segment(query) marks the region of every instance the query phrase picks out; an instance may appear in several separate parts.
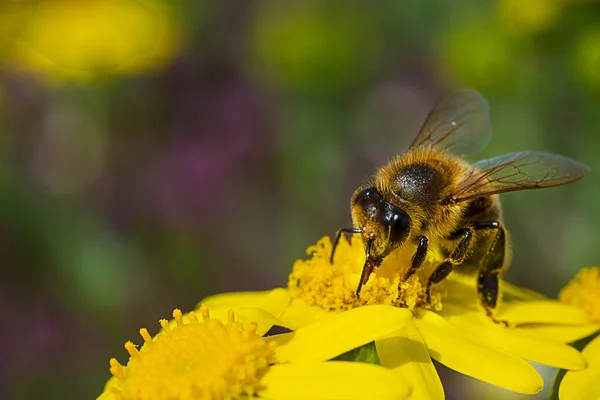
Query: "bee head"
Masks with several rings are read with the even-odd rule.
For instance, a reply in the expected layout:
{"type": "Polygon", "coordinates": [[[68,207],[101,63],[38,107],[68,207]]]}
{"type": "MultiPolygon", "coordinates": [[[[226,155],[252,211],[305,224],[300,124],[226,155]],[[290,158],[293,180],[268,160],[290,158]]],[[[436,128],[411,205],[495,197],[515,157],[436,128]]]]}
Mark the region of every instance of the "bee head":
{"type": "Polygon", "coordinates": [[[355,227],[361,230],[364,241],[372,240],[371,252],[377,257],[384,257],[390,252],[401,245],[407,238],[410,230],[411,220],[408,214],[398,207],[385,200],[375,187],[367,187],[365,188],[359,188],[354,194],[351,201],[352,216],[355,227]]]}

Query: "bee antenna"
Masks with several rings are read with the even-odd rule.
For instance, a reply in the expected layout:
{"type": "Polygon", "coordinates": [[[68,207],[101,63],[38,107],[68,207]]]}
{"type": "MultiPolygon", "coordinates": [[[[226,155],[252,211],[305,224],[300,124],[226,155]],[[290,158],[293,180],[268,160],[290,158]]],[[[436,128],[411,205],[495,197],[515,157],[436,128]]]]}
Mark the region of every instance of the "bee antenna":
{"type": "Polygon", "coordinates": [[[330,258],[330,264],[333,264],[335,252],[340,240],[342,234],[344,233],[357,234],[362,233],[362,230],[355,228],[342,228],[336,232],[336,235],[333,243],[332,250],[330,258]]]}

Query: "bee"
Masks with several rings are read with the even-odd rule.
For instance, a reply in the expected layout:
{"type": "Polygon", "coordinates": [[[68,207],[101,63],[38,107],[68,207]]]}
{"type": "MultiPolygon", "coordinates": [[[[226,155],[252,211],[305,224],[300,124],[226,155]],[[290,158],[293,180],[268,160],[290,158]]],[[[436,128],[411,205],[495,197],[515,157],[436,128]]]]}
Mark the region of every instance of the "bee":
{"type": "Polygon", "coordinates": [[[478,302],[489,318],[497,322],[494,315],[499,295],[499,278],[509,262],[507,231],[502,221],[502,211],[498,195],[505,192],[544,188],[568,184],[583,178],[590,169],[584,164],[564,156],[534,151],[514,152],[483,160],[470,165],[461,157],[483,150],[491,139],[491,126],[487,101],[481,94],[473,90],[465,90],[456,93],[442,101],[432,110],[406,153],[393,158],[376,172],[373,177],[352,194],[350,207],[353,227],[340,229],[336,235],[330,260],[333,264],[335,250],[343,233],[360,235],[364,244],[366,257],[356,292],[357,297],[371,274],[389,254],[402,248],[415,249],[410,265],[400,278],[400,284],[409,279],[423,264],[431,248],[439,248],[445,260],[433,269],[426,283],[426,301],[430,303],[431,287],[445,279],[453,270],[470,267],[476,271],[478,302]]]}

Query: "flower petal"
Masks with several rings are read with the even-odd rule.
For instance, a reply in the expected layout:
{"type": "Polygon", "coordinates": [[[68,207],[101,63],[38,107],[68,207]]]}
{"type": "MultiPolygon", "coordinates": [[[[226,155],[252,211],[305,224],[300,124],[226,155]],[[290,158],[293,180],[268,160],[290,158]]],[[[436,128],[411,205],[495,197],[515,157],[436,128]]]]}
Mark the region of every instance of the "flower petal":
{"type": "Polygon", "coordinates": [[[568,371],[565,375],[559,387],[559,398],[562,400],[595,400],[600,399],[600,335],[594,339],[584,348],[582,353],[586,358],[589,365],[587,369],[580,371],[568,371]]]}
{"type": "Polygon", "coordinates": [[[269,368],[260,382],[266,387],[258,393],[260,398],[283,400],[297,400],[316,399],[327,400],[400,399],[407,399],[410,389],[408,383],[386,368],[377,365],[354,362],[344,362],[332,361],[332,362],[285,364],[275,365],[269,368]]]}
{"type": "MultiPolygon", "coordinates": [[[[251,323],[257,323],[257,333],[260,337],[270,330],[272,326],[277,325],[281,326],[282,322],[274,316],[261,308],[247,307],[234,309],[236,320],[242,321],[247,326],[251,323]]],[[[221,308],[213,311],[211,308],[210,312],[212,318],[227,322],[228,309],[221,308]]]]}
{"type": "Polygon", "coordinates": [[[600,368],[600,334],[590,342],[582,351],[584,355],[588,361],[590,368],[600,368]]]}
{"type": "Polygon", "coordinates": [[[382,305],[372,305],[357,308],[334,315],[328,318],[307,326],[289,334],[292,338],[286,343],[281,345],[277,350],[277,357],[280,362],[291,361],[297,362],[302,361],[325,361],[387,335],[408,323],[412,318],[412,313],[406,309],[382,305]]]}
{"type": "Polygon", "coordinates": [[[283,288],[277,288],[269,291],[245,292],[236,292],[217,294],[203,299],[197,306],[198,308],[203,305],[209,306],[212,310],[213,307],[232,308],[251,307],[262,308],[278,318],[290,303],[290,296],[288,290],[283,288]]]}
{"type": "MultiPolygon", "coordinates": [[[[451,274],[444,284],[446,285],[448,298],[452,299],[452,302],[456,300],[460,303],[468,303],[471,308],[476,309],[478,305],[476,301],[477,297],[476,280],[474,276],[461,274],[451,274]]],[[[500,286],[502,294],[504,300],[509,301],[534,301],[547,300],[547,297],[532,290],[516,286],[505,281],[501,281],[500,286]]],[[[444,305],[448,299],[444,298],[444,305]]]]}
{"type": "Polygon", "coordinates": [[[542,324],[536,325],[518,327],[517,329],[527,332],[545,339],[557,341],[564,343],[571,343],[589,336],[595,332],[599,331],[600,327],[596,324],[576,325],[545,325],[542,324]]]}
{"type": "Polygon", "coordinates": [[[466,311],[460,312],[456,305],[448,305],[445,311],[448,315],[446,320],[456,326],[467,334],[473,340],[492,348],[497,348],[513,354],[524,359],[541,364],[559,368],[576,370],[585,368],[586,363],[582,355],[575,349],[556,340],[546,340],[524,330],[516,328],[508,328],[492,322],[481,311],[466,311]]]}
{"type": "Polygon", "coordinates": [[[518,393],[531,394],[539,392],[543,387],[543,380],[534,368],[524,360],[498,349],[491,348],[471,340],[459,329],[448,322],[440,316],[430,311],[423,310],[414,320],[429,350],[431,357],[450,368],[480,380],[518,393]]]}
{"type": "MultiPolygon", "coordinates": [[[[256,332],[260,337],[271,329],[271,327],[275,325],[282,326],[283,322],[268,312],[261,308],[250,307],[234,308],[228,306],[224,307],[213,307],[209,308],[210,317],[227,324],[229,317],[229,313],[232,309],[236,320],[243,322],[246,327],[251,323],[257,323],[257,328],[256,332]]],[[[183,314],[183,320],[186,324],[190,322],[189,317],[189,313],[183,314]]],[[[171,327],[175,327],[177,325],[176,320],[172,319],[168,322],[171,327]]],[[[200,317],[200,310],[195,310],[197,317],[200,317]]]]}
{"type": "Polygon", "coordinates": [[[316,322],[330,318],[340,312],[326,310],[318,306],[314,306],[308,305],[304,299],[300,298],[293,298],[289,305],[280,317],[284,324],[283,326],[292,330],[296,330],[305,326],[310,325],[316,322]]]}
{"type": "Polygon", "coordinates": [[[262,304],[258,306],[263,308],[275,316],[280,317],[282,316],[285,310],[289,307],[291,300],[290,292],[286,289],[282,288],[276,288],[271,291],[264,299],[262,304]]]}
{"type": "Polygon", "coordinates": [[[271,290],[266,291],[260,291],[238,292],[221,293],[209,296],[200,301],[197,305],[197,307],[204,305],[211,307],[232,307],[249,306],[261,304],[266,296],[270,294],[271,290]]]}
{"type": "Polygon", "coordinates": [[[588,324],[591,322],[585,312],[580,308],[555,301],[549,300],[545,301],[508,302],[501,305],[497,318],[506,320],[512,323],[521,324],[541,323],[552,324],[588,324]]]}
{"type": "Polygon", "coordinates": [[[401,330],[395,332],[389,336],[375,341],[376,346],[381,365],[391,369],[399,376],[410,382],[412,389],[410,398],[417,399],[443,400],[445,397],[444,391],[441,381],[433,364],[426,346],[418,330],[414,324],[409,323],[401,330]]]}
{"type": "Polygon", "coordinates": [[[526,301],[530,301],[547,300],[547,297],[530,289],[517,286],[505,281],[501,281],[501,287],[503,298],[506,299],[526,301]]]}

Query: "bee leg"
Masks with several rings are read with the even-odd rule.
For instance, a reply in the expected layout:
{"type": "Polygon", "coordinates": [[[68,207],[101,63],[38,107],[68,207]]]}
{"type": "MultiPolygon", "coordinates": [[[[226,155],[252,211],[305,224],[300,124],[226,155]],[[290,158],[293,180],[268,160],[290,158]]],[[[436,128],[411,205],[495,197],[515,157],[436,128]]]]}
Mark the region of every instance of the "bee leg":
{"type": "Polygon", "coordinates": [[[492,229],[495,231],[493,235],[489,249],[479,265],[479,270],[477,282],[477,290],[480,305],[484,308],[487,316],[493,321],[508,326],[506,321],[497,320],[493,314],[497,306],[499,294],[499,275],[504,267],[506,247],[506,233],[504,228],[497,220],[479,224],[478,229],[492,229]]]}
{"type": "Polygon", "coordinates": [[[363,232],[359,229],[353,228],[342,228],[337,231],[336,234],[333,244],[330,259],[330,264],[333,264],[334,256],[337,247],[342,234],[345,233],[357,234],[363,232]]]}
{"type": "Polygon", "coordinates": [[[428,248],[428,238],[424,236],[419,236],[419,243],[416,251],[412,258],[411,265],[410,267],[400,279],[400,284],[406,282],[418,269],[423,263],[426,257],[428,248]]]}
{"type": "Polygon", "coordinates": [[[373,239],[372,239],[367,242],[366,249],[366,257],[364,265],[362,271],[361,276],[356,292],[356,298],[359,299],[360,297],[360,292],[363,285],[367,283],[368,279],[371,274],[373,270],[381,264],[382,260],[381,258],[375,258],[370,256],[370,250],[373,239]]]}
{"type": "Polygon", "coordinates": [[[473,233],[472,229],[466,228],[458,231],[451,236],[461,237],[459,244],[457,246],[445,261],[436,268],[429,278],[426,288],[426,299],[427,303],[431,303],[431,289],[432,285],[440,282],[448,276],[452,271],[454,266],[462,263],[465,259],[472,241],[473,233]]]}

